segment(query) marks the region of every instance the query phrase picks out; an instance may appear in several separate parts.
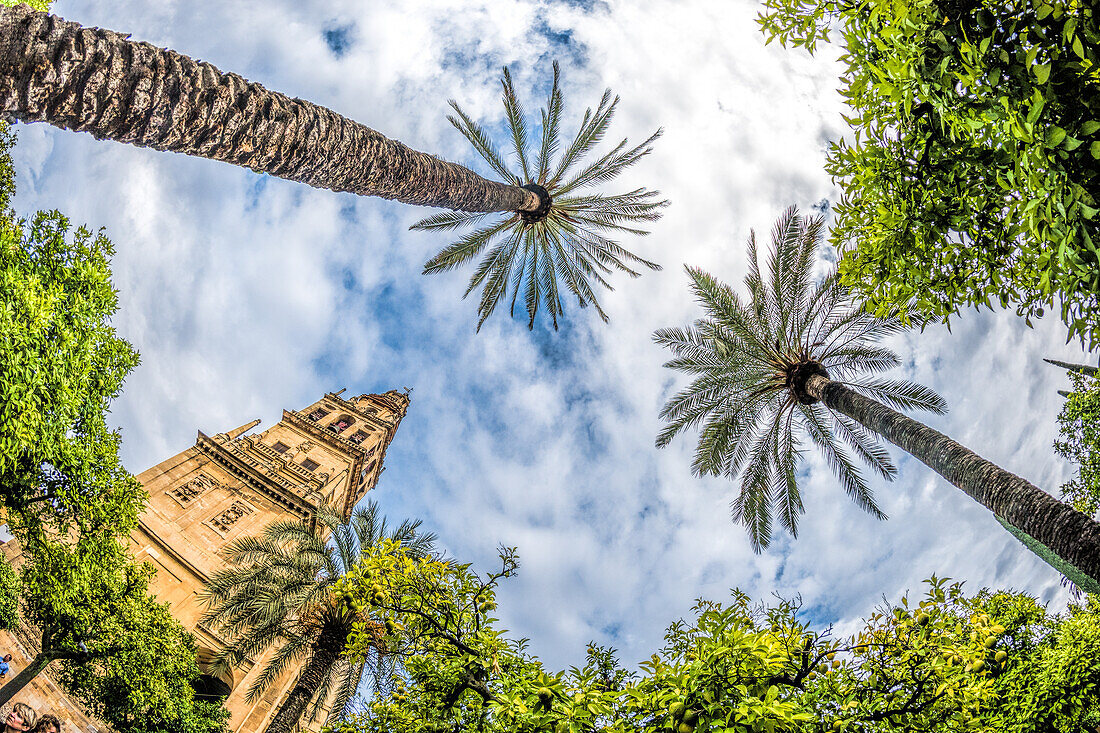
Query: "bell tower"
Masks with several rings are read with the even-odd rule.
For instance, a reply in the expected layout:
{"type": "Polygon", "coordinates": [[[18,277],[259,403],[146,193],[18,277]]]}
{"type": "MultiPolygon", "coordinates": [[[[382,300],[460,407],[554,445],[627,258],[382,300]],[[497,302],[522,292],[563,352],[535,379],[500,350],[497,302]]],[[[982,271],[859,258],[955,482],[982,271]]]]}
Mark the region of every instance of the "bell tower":
{"type": "MultiPolygon", "coordinates": [[[[173,615],[196,636],[200,669],[225,642],[216,631],[198,623],[204,609],[198,597],[206,579],[225,565],[218,553],[236,537],[258,534],[271,521],[290,518],[310,519],[321,504],[336,504],[348,517],[357,502],[375,485],[382,470],[385,453],[410,402],[406,393],[393,391],[344,399],[341,392],[326,394],[304,410],[284,410],[280,421],[266,430],[249,434],[259,420],[211,437],[200,431],[194,446],[138,475],[149,495],[148,506],[130,540],[136,561],[151,561],[157,572],[149,587],[161,602],[169,601],[173,615]]],[[[288,670],[258,701],[246,702],[246,692],[265,660],[259,657],[220,678],[204,675],[197,686],[198,694],[223,697],[231,714],[230,731],[248,733],[264,729],[294,681],[294,670],[288,670]]]]}

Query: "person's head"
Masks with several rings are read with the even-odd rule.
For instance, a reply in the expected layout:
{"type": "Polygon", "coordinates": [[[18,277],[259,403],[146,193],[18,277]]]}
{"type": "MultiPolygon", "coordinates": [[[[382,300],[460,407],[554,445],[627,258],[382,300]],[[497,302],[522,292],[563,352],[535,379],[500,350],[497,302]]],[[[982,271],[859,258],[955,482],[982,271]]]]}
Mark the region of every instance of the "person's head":
{"type": "Polygon", "coordinates": [[[45,714],[39,718],[33,733],[61,733],[61,722],[57,717],[51,714],[45,714]]]}
{"type": "Polygon", "coordinates": [[[29,731],[34,728],[37,723],[38,717],[34,709],[24,703],[15,703],[8,717],[4,722],[7,728],[22,732],[29,731]]]}
{"type": "Polygon", "coordinates": [[[7,654],[3,656],[3,662],[10,662],[12,658],[12,654],[7,654]]]}

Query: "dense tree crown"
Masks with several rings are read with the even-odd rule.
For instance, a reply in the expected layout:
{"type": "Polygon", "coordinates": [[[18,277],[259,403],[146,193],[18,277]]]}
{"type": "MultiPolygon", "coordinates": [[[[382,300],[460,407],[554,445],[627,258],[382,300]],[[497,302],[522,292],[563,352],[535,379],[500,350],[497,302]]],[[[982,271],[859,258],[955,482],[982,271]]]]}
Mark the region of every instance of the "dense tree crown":
{"type": "Polygon", "coordinates": [[[21,622],[36,630],[38,649],[29,663],[0,687],[1,704],[46,668],[66,691],[120,733],[188,732],[218,733],[228,716],[222,704],[195,703],[190,682],[199,674],[192,637],[146,589],[151,568],[136,565],[121,541],[135,525],[146,494],[119,461],[119,435],[105,424],[110,400],[120,392],[124,378],[137,362],[137,354],[109,325],[118,302],[110,280],[109,258],[114,251],[107,237],[80,228],[74,231],[59,212],[39,212],[29,221],[17,219],[9,206],[15,188],[8,151],[14,139],[0,122],[0,500],[7,523],[21,546],[24,565],[17,571],[0,560],[0,626],[10,628],[21,622]]]}
{"type": "Polygon", "coordinates": [[[133,527],[145,494],[118,459],[119,435],[105,424],[110,400],[120,392],[123,380],[139,359],[134,349],[117,335],[109,321],[118,304],[110,279],[111,243],[102,233],[95,235],[83,228],[73,229],[60,212],[38,212],[31,221],[19,220],[7,207],[15,187],[7,151],[13,141],[6,129],[0,132],[0,342],[0,503],[13,527],[35,531],[66,532],[76,524],[86,531],[98,525],[113,525],[121,532],[133,527]]]}
{"type": "Polygon", "coordinates": [[[756,604],[736,590],[728,602],[697,601],[690,616],[669,626],[664,645],[635,671],[620,666],[613,650],[590,644],[583,665],[552,673],[526,651],[526,641],[509,638],[494,616],[496,589],[519,565],[514,550],[503,549],[500,569],[480,577],[469,566],[428,557],[413,559],[391,542],[376,547],[338,587],[343,603],[370,610],[351,638],[353,655],[383,649],[397,661],[392,679],[365,711],[331,728],[338,733],[423,733],[445,731],[661,733],[761,733],[845,731],[968,731],[972,730],[1077,732],[1090,715],[1091,698],[1100,683],[1098,610],[1095,606],[1074,607],[1068,616],[1050,616],[1027,595],[983,592],[968,598],[960,585],[932,577],[922,599],[878,607],[852,636],[837,636],[829,629],[815,629],[801,617],[798,603],[756,604]]]}
{"type": "Polygon", "coordinates": [[[419,530],[420,521],[408,520],[390,528],[375,502],[369,502],[345,520],[337,506],[322,506],[311,523],[290,519],[269,524],[258,537],[238,537],[223,552],[229,566],[211,576],[202,594],[209,607],[201,622],[222,634],[228,643],[212,660],[212,672],[228,671],[269,650],[273,650],[248,690],[248,701],[255,701],[289,669],[299,669],[294,683],[266,728],[266,733],[289,733],[303,717],[319,725],[346,715],[366,670],[375,684],[385,673],[387,658],[378,652],[356,658],[344,653],[355,624],[362,619],[361,609],[341,602],[334,592],[345,572],[353,568],[374,545],[387,539],[414,558],[431,551],[435,535],[419,530]]]}
{"type": "Polygon", "coordinates": [[[1090,515],[1096,515],[1100,510],[1100,379],[1078,374],[1070,374],[1075,388],[1069,395],[1058,418],[1060,438],[1054,444],[1056,452],[1076,465],[1078,473],[1076,478],[1062,486],[1062,493],[1078,510],[1090,515]]]}
{"type": "Polygon", "coordinates": [[[859,2],[768,0],[761,21],[766,37],[811,50],[838,29],[846,68],[840,91],[851,108],[852,137],[832,144],[826,168],[844,189],[831,238],[844,253],[840,277],[880,315],[899,309],[907,319],[944,321],[967,306],[1012,307],[1029,319],[1057,306],[1070,334],[1089,344],[1100,342],[1100,24],[1095,3],[1071,0],[863,0],[859,2]]]}
{"type": "Polygon", "coordinates": [[[191,683],[199,674],[194,643],[187,631],[172,617],[166,604],[157,603],[146,587],[153,568],[134,564],[128,552],[110,531],[100,530],[73,541],[36,542],[24,548],[25,563],[21,570],[21,600],[23,620],[39,631],[39,653],[0,692],[0,698],[9,699],[26,681],[48,668],[54,680],[91,712],[121,733],[156,733],[172,731],[195,733],[221,733],[228,713],[220,703],[194,702],[191,683]]]}

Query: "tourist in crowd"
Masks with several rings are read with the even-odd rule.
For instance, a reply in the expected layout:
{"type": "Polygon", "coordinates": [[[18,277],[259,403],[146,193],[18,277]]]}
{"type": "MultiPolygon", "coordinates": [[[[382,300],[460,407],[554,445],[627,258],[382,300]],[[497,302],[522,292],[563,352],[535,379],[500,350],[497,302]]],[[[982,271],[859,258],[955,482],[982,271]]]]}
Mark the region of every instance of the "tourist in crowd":
{"type": "Polygon", "coordinates": [[[54,714],[45,714],[40,717],[34,729],[33,733],[61,733],[62,729],[62,725],[59,719],[54,714]]]}
{"type": "Polygon", "coordinates": [[[0,719],[4,724],[3,733],[26,733],[34,728],[38,721],[38,715],[34,709],[22,702],[18,702],[0,707],[0,719]]]}
{"type": "Polygon", "coordinates": [[[9,672],[10,668],[9,662],[10,663],[12,659],[12,654],[5,654],[0,662],[0,679],[4,679],[6,675],[9,672]]]}

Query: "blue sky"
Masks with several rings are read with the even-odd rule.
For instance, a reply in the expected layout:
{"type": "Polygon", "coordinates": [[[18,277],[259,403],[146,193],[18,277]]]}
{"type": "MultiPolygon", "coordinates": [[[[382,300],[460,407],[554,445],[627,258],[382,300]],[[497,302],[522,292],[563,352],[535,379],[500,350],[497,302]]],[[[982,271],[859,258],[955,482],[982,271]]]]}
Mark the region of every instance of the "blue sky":
{"type": "MultiPolygon", "coordinates": [[[[143,354],[112,414],[123,433],[125,463],[136,473],[193,444],[196,428],[211,433],[309,404],[325,391],[412,388],[412,405],[392,447],[375,497],[390,517],[420,516],[456,557],[490,568],[500,543],[519,547],[522,573],[503,587],[501,620],[555,670],[579,662],[589,639],[617,646],[632,665],[658,647],[663,629],[702,596],[720,598],[737,586],[759,599],[799,594],[814,620],[849,627],[885,596],[894,599],[933,573],[983,585],[1027,590],[1058,607],[1067,599],[1057,574],[1032,557],[983,510],[921,465],[893,450],[900,478],[874,487],[890,520],[878,523],[851,505],[818,457],[808,457],[803,493],[808,508],[796,542],[781,533],[766,554],[754,556],[742,529],[729,522],[730,482],[690,476],[691,437],[658,452],[653,446],[661,404],[684,382],[660,366],[667,357],[650,339],[655,328],[685,324],[700,315],[688,292],[683,263],[700,266],[739,286],[744,276],[744,240],[754,226],[763,239],[784,207],[836,199],[838,193],[822,170],[827,141],[844,133],[835,64],[827,48],[817,57],[762,44],[750,2],[694,0],[623,2],[269,0],[264,2],[58,0],[56,14],[167,46],[292,95],[319,102],[414,147],[477,167],[470,149],[445,119],[450,98],[488,127],[500,124],[499,69],[508,64],[531,114],[544,102],[553,58],[561,60],[567,136],[608,86],[623,99],[607,141],[641,140],[663,125],[655,152],[613,184],[614,191],[656,187],[672,202],[650,236],[630,243],[638,253],[665,266],[600,297],[612,324],[571,306],[558,332],[498,313],[475,336],[476,300],[461,300],[470,270],[422,277],[422,265],[448,238],[407,229],[431,210],[309,188],[217,163],[120,145],[40,125],[18,126],[16,207],[21,213],[56,208],[92,228],[104,227],[116,246],[117,327],[143,354]]],[[[1028,330],[1012,313],[967,313],[952,326],[902,334],[893,343],[906,366],[897,374],[930,385],[948,401],[950,413],[927,421],[989,459],[1053,491],[1073,470],[1051,451],[1066,376],[1041,358],[1085,359],[1050,317],[1028,330]]]]}

